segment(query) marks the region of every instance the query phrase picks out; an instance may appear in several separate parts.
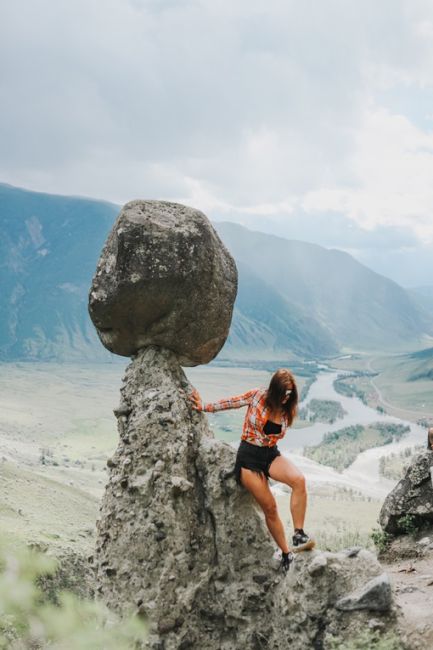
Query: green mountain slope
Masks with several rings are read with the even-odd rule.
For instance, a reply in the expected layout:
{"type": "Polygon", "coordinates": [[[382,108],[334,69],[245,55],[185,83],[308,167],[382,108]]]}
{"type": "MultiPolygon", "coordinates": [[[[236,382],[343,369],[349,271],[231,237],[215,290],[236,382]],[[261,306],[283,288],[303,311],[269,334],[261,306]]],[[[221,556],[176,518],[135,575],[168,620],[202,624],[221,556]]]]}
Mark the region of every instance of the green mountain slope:
{"type": "Polygon", "coordinates": [[[433,348],[428,348],[408,355],[408,381],[433,380],[433,348]]]}
{"type": "Polygon", "coordinates": [[[100,251],[118,211],[117,206],[98,201],[32,192],[0,184],[0,226],[2,234],[0,241],[0,308],[2,316],[0,320],[0,359],[59,359],[90,358],[109,359],[114,356],[103,349],[87,314],[87,295],[100,251]]]}
{"type": "Polygon", "coordinates": [[[257,275],[274,288],[292,305],[300,307],[325,330],[340,346],[358,349],[380,350],[412,344],[416,341],[421,341],[424,334],[433,334],[433,319],[419,307],[405,290],[394,282],[372,271],[344,252],[326,249],[313,244],[285,239],[249,230],[236,224],[222,222],[215,224],[220,236],[239,262],[251,265],[257,275]]]}
{"type": "Polygon", "coordinates": [[[234,316],[228,340],[220,355],[223,356],[265,358],[280,358],[290,352],[296,355],[309,357],[330,355],[339,351],[336,343],[323,327],[300,307],[292,304],[273,287],[265,282],[247,265],[241,261],[237,261],[239,276],[239,285],[234,316]]]}
{"type": "MultiPolygon", "coordinates": [[[[230,335],[221,356],[234,359],[279,359],[292,356],[319,357],[336,353],[341,347],[363,349],[391,348],[414,343],[433,330],[433,319],[427,309],[420,305],[401,287],[364,267],[347,254],[298,241],[291,241],[257,232],[229,223],[216,223],[216,227],[239,266],[239,288],[230,335]]],[[[119,207],[106,202],[38,193],[0,184],[0,226],[2,234],[0,241],[0,360],[35,359],[121,361],[102,347],[87,312],[88,291],[102,247],[119,211],[119,207]]]]}

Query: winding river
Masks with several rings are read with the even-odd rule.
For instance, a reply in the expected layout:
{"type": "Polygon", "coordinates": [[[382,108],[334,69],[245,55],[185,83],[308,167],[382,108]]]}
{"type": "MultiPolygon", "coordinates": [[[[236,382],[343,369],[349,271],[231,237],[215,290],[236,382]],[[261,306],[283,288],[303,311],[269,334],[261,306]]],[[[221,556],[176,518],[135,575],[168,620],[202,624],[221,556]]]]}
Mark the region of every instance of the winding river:
{"type": "Polygon", "coordinates": [[[426,440],[426,430],[419,425],[388,415],[379,413],[374,409],[364,404],[358,398],[341,395],[334,390],[333,382],[342,372],[322,372],[311,387],[304,405],[314,398],[339,401],[347,414],[332,424],[315,423],[302,429],[292,429],[279,444],[281,451],[293,459],[311,481],[318,483],[330,483],[353,488],[369,496],[383,498],[396,483],[379,475],[379,458],[419,444],[424,445],[426,440]],[[319,444],[325,433],[338,430],[351,425],[368,425],[377,422],[388,422],[410,426],[410,432],[396,442],[364,451],[357,458],[352,465],[341,473],[302,456],[302,450],[305,445],[319,444]]]}

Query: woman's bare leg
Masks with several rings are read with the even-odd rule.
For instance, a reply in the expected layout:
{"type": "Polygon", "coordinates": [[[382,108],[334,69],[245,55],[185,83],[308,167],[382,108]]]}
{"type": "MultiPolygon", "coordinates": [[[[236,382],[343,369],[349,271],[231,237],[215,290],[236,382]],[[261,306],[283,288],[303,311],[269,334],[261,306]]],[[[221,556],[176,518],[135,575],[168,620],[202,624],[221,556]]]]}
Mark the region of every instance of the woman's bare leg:
{"type": "Polygon", "coordinates": [[[290,504],[291,512],[294,528],[303,529],[307,504],[307,494],[304,476],[296,466],[288,459],[281,455],[275,458],[271,464],[269,470],[269,474],[272,479],[289,485],[292,489],[290,504]]]}
{"type": "Polygon", "coordinates": [[[268,482],[265,477],[245,468],[241,468],[241,480],[242,484],[253,496],[264,512],[266,524],[273,538],[283,553],[287,553],[289,550],[285,534],[284,527],[279,516],[275,499],[269,487],[268,482]]]}

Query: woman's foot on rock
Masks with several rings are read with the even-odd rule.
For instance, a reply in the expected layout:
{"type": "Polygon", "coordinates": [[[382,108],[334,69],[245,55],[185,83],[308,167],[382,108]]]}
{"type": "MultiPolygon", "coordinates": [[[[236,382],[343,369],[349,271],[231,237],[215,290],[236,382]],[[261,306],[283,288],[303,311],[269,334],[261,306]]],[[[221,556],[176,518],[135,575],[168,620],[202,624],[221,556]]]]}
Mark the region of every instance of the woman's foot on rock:
{"type": "Polygon", "coordinates": [[[287,574],[290,568],[290,566],[294,558],[293,553],[289,551],[288,553],[282,553],[281,561],[280,563],[280,567],[284,574],[287,574]]]}
{"type": "Polygon", "coordinates": [[[295,533],[292,538],[293,542],[293,551],[296,552],[311,550],[315,545],[315,540],[305,533],[303,529],[295,529],[295,533]]]}

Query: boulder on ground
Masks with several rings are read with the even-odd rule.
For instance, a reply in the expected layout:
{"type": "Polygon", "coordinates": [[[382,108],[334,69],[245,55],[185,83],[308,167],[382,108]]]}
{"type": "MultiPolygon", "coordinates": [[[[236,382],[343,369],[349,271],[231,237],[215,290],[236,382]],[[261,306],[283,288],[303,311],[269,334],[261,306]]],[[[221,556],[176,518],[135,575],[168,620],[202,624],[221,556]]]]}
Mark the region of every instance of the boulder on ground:
{"type": "Polygon", "coordinates": [[[153,344],[176,352],[182,365],[191,366],[208,362],[215,357],[223,345],[228,334],[237,287],[237,272],[235,263],[206,216],[198,210],[179,204],[160,201],[134,200],[123,207],[103,248],[89,294],[89,313],[103,345],[112,352],[125,356],[133,356],[141,348],[153,344]]]}
{"type": "Polygon", "coordinates": [[[350,594],[340,599],[336,604],[336,608],[343,611],[351,611],[365,609],[372,611],[389,611],[392,605],[392,592],[389,578],[386,572],[372,579],[350,594]]]}
{"type": "Polygon", "coordinates": [[[433,487],[432,483],[433,451],[426,450],[414,457],[404,476],[386,498],[382,507],[379,518],[380,525],[385,532],[394,535],[404,534],[410,532],[410,526],[421,529],[426,526],[433,526],[433,487]]]}

